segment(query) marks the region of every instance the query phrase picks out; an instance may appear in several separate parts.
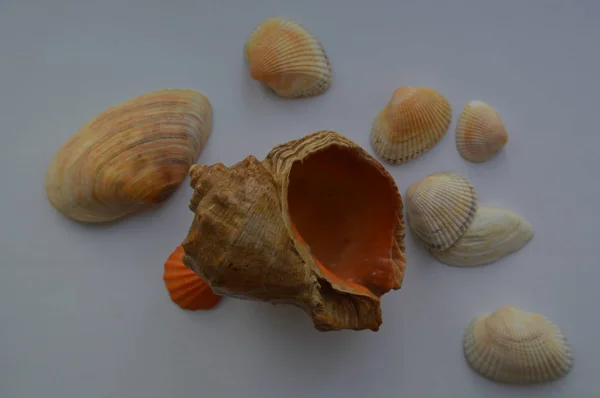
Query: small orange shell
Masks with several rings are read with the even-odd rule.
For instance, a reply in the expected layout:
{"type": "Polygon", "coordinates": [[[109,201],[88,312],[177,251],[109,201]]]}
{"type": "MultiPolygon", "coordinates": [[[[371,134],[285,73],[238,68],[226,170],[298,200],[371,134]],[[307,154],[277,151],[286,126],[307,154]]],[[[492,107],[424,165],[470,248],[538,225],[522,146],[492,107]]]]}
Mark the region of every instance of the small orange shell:
{"type": "Polygon", "coordinates": [[[497,111],[491,106],[481,101],[470,101],[462,111],[457,124],[456,133],[456,143],[459,154],[465,159],[472,162],[482,162],[491,158],[505,145],[508,140],[508,136],[503,122],[497,111]]]}
{"type": "Polygon", "coordinates": [[[177,304],[180,308],[190,310],[205,310],[213,308],[221,299],[221,296],[215,295],[209,285],[194,272],[184,265],[182,259],[184,252],[182,247],[178,246],[171,254],[166,261],[164,265],[164,270],[163,279],[172,301],[177,304]]]}

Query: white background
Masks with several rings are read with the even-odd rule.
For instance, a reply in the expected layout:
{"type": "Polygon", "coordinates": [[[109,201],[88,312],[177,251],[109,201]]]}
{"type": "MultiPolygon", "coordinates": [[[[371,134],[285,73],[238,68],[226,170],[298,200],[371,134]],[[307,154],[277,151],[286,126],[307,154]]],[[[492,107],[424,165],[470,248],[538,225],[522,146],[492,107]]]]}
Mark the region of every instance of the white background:
{"type": "Polygon", "coordinates": [[[188,0],[54,0],[0,0],[0,119],[1,123],[0,298],[0,396],[4,398],[61,397],[207,397],[570,397],[600,397],[599,291],[599,132],[600,59],[598,53],[600,3],[591,1],[458,1],[188,0]],[[191,192],[187,178],[175,195],[158,210],[104,226],[85,226],[63,218],[47,203],[44,190],[45,170],[53,154],[82,124],[109,106],[150,90],[173,87],[199,89],[212,101],[215,120],[211,136],[199,162],[233,164],[251,153],[261,159],[273,146],[321,129],[334,129],[372,152],[367,135],[373,118],[399,85],[431,86],[447,96],[453,106],[453,122],[447,135],[434,149],[406,165],[388,166],[403,194],[410,183],[435,171],[452,170],[471,179],[483,204],[501,205],[522,214],[535,227],[535,237],[523,250],[495,264],[475,269],[456,269],[437,263],[407,235],[407,269],[402,290],[383,296],[384,324],[379,332],[315,332],[309,319],[296,308],[226,299],[213,312],[183,312],[169,300],[162,281],[162,263],[187,232],[193,215],[187,207],[191,192]],[[573,345],[576,363],[570,376],[554,384],[526,388],[501,386],[480,377],[465,364],[461,348],[462,331],[472,317],[505,304],[545,314],[561,328],[573,345]],[[249,78],[243,56],[244,40],[260,21],[274,14],[295,18],[320,38],[332,63],[336,82],[324,96],[303,100],[280,100],[249,78]],[[475,165],[462,160],[455,149],[454,128],[459,111],[472,98],[496,105],[506,124],[511,138],[502,152],[488,163],[475,165]]]}

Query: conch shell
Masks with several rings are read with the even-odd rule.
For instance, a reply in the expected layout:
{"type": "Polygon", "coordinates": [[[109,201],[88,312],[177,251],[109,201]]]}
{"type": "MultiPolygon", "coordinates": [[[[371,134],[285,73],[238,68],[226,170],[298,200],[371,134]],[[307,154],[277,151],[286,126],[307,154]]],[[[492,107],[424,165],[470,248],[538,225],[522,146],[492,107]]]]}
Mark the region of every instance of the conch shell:
{"type": "Polygon", "coordinates": [[[401,287],[405,268],[403,207],[402,199],[393,179],[380,163],[353,142],[332,131],[321,131],[276,147],[271,150],[262,163],[252,156],[228,168],[219,163],[212,166],[195,165],[190,170],[191,184],[195,191],[190,202],[190,209],[195,212],[194,220],[182,245],[185,251],[184,263],[208,282],[216,294],[244,299],[293,304],[301,308],[312,317],[313,324],[317,330],[364,329],[378,330],[382,322],[380,297],[387,292],[401,287]]]}
{"type": "Polygon", "coordinates": [[[245,52],[252,78],[267,84],[279,97],[290,98],[310,97],[321,94],[329,88],[332,82],[332,69],[328,58],[319,40],[303,26],[292,20],[278,17],[272,17],[261,23],[250,35],[245,46],[245,52]]]}
{"type": "Polygon", "coordinates": [[[211,106],[207,98],[200,93],[192,90],[166,89],[140,95],[106,110],[91,120],[65,142],[52,159],[46,174],[46,191],[49,202],[64,215],[77,221],[95,223],[112,221],[153,206],[168,198],[188,174],[189,168],[198,158],[210,133],[212,118],[211,106]]]}

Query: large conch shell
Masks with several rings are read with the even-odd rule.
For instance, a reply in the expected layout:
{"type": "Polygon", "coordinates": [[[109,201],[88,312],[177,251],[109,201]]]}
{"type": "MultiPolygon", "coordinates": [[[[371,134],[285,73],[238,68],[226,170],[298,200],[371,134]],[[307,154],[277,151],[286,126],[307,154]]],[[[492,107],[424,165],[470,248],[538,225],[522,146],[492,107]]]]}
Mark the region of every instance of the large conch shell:
{"type": "Polygon", "coordinates": [[[463,342],[463,346],[465,357],[471,368],[483,376],[491,380],[508,384],[533,384],[552,381],[560,378],[569,373],[573,365],[573,356],[571,347],[566,338],[557,326],[541,314],[526,312],[516,307],[510,306],[502,306],[493,313],[477,317],[472,320],[465,331],[463,342]]]}
{"type": "Polygon", "coordinates": [[[464,234],[450,247],[444,251],[429,250],[431,254],[443,263],[453,266],[462,267],[478,266],[492,263],[521,249],[532,239],[534,232],[531,224],[518,214],[510,210],[498,207],[479,205],[472,222],[464,234]]]}
{"type": "Polygon", "coordinates": [[[380,163],[353,142],[332,131],[321,131],[273,148],[262,163],[252,156],[228,168],[219,163],[212,166],[193,166],[190,171],[191,183],[195,190],[189,208],[195,212],[195,218],[182,245],[185,251],[184,263],[209,283],[216,294],[244,299],[293,304],[305,310],[312,318],[317,330],[362,329],[378,330],[382,321],[380,297],[387,292],[401,287],[405,266],[402,200],[393,179],[380,163]]]}
{"type": "Polygon", "coordinates": [[[52,159],[46,174],[46,191],[49,202],[64,215],[78,221],[94,223],[112,221],[153,206],[168,198],[188,174],[189,168],[198,158],[209,136],[212,122],[212,110],[208,99],[199,92],[179,89],[166,89],[143,94],[109,108],[91,120],[65,142],[52,159]]]}
{"type": "Polygon", "coordinates": [[[321,94],[329,88],[332,82],[332,69],[328,58],[319,40],[303,26],[292,20],[278,17],[272,17],[261,23],[250,35],[245,46],[245,53],[252,78],[268,85],[278,96],[286,98],[294,98],[315,96],[321,94]]]}

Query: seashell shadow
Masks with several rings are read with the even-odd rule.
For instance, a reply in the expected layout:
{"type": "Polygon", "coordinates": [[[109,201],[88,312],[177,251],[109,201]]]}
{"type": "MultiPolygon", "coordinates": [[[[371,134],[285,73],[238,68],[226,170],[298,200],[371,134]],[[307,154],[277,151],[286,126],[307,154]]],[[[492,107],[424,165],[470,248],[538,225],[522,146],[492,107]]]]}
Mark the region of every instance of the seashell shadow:
{"type": "Polygon", "coordinates": [[[195,214],[194,220],[182,245],[185,251],[184,263],[208,282],[216,294],[249,300],[290,304],[301,308],[312,317],[314,328],[323,331],[348,329],[377,331],[382,323],[380,298],[389,291],[400,289],[405,270],[403,201],[393,179],[381,164],[355,143],[332,131],[320,131],[275,147],[261,163],[252,155],[228,168],[219,163],[211,166],[195,165],[189,170],[194,193],[190,201],[190,208],[195,214]]]}

